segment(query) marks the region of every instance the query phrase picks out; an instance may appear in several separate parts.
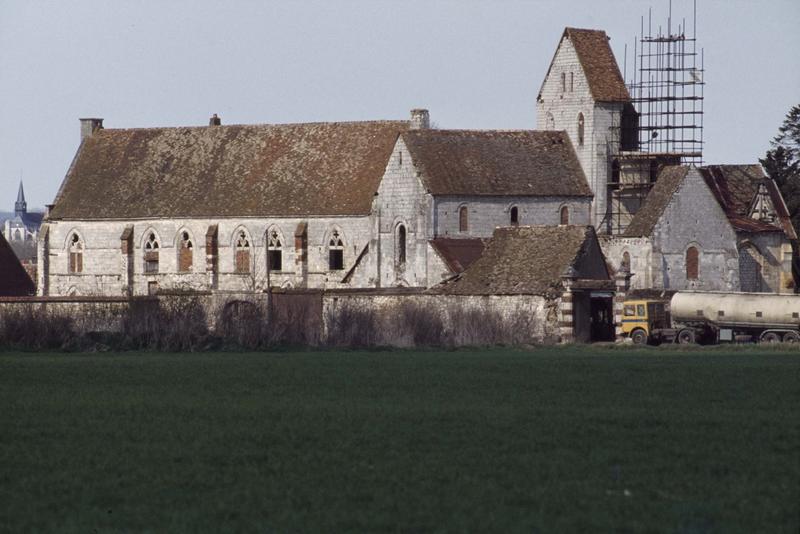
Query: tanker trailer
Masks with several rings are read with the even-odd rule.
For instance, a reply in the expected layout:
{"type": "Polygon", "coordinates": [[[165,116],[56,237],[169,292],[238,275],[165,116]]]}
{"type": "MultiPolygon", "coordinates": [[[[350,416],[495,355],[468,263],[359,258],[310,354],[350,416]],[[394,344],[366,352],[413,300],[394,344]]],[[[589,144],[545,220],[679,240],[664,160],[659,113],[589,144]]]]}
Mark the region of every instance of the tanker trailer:
{"type": "Polygon", "coordinates": [[[682,291],[675,294],[671,300],[670,311],[672,328],[675,332],[675,341],[679,343],[692,343],[697,342],[710,343],[755,340],[765,342],[775,342],[782,341],[790,343],[800,342],[800,295],[785,294],[705,292],[682,291]]]}

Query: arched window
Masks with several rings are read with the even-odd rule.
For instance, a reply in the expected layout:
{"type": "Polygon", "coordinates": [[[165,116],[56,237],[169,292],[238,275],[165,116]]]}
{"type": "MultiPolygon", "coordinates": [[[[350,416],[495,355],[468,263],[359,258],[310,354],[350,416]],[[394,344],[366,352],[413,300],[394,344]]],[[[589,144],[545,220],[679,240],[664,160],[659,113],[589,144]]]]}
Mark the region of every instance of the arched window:
{"type": "Polygon", "coordinates": [[[343,256],[344,252],[344,245],[338,230],[334,230],[329,241],[329,270],[342,270],[344,267],[344,260],[343,256]]]}
{"type": "Polygon", "coordinates": [[[468,208],[465,206],[461,206],[459,209],[459,232],[468,232],[469,228],[468,221],[468,208]]]}
{"type": "Polygon", "coordinates": [[[510,222],[511,226],[518,226],[519,224],[519,219],[518,208],[517,206],[513,206],[510,210],[510,222]]]}
{"type": "Polygon", "coordinates": [[[578,113],[578,142],[579,146],[584,146],[584,117],[583,113],[578,113]]]}
{"type": "Polygon", "coordinates": [[[566,92],[566,74],[567,73],[563,72],[561,74],[561,93],[566,92]]]}
{"type": "Polygon", "coordinates": [[[146,239],[144,247],[144,261],[145,273],[153,274],[159,272],[159,244],[154,232],[150,232],[146,239]]]}
{"type": "Polygon", "coordinates": [[[631,263],[630,256],[629,252],[626,251],[623,253],[621,265],[621,270],[628,272],[630,272],[631,263]]]}
{"type": "Polygon", "coordinates": [[[687,280],[697,280],[699,277],[699,252],[697,248],[692,246],[687,249],[686,254],[686,276],[687,280]]]}
{"type": "Polygon", "coordinates": [[[546,117],[546,125],[545,129],[548,130],[554,130],[555,128],[555,122],[553,114],[551,112],[547,112],[546,117]]]}
{"type": "Polygon", "coordinates": [[[560,224],[563,225],[568,225],[569,223],[569,210],[568,206],[562,206],[560,209],[560,224]]]}
{"type": "Polygon", "coordinates": [[[22,235],[19,229],[16,229],[14,233],[14,238],[12,239],[18,241],[22,240],[22,235]]]}
{"type": "Polygon", "coordinates": [[[83,244],[77,233],[73,233],[69,240],[68,249],[69,247],[69,265],[68,267],[69,273],[81,273],[83,270],[83,244]]]}
{"type": "Polygon", "coordinates": [[[404,225],[400,224],[397,230],[397,262],[398,266],[403,267],[406,262],[406,229],[404,225]]]}
{"type": "Polygon", "coordinates": [[[282,240],[280,235],[277,230],[273,229],[269,231],[267,238],[268,246],[267,258],[269,271],[282,271],[282,240]]]}
{"type": "Polygon", "coordinates": [[[249,239],[244,230],[240,230],[237,235],[235,245],[235,272],[241,274],[246,274],[250,272],[250,246],[249,239]]]}
{"type": "Polygon", "coordinates": [[[181,233],[179,246],[178,249],[178,272],[189,272],[192,270],[193,262],[193,244],[188,232],[185,231],[181,233]]]}

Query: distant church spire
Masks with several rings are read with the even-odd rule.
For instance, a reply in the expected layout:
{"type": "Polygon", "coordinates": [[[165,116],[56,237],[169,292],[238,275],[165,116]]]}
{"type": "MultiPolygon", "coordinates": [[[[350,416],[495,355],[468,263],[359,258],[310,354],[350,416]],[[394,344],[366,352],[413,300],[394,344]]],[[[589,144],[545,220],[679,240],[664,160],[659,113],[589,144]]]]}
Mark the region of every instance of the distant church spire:
{"type": "Polygon", "coordinates": [[[27,212],[27,204],[25,200],[23,185],[21,181],[20,182],[17,199],[15,203],[15,214],[19,216],[27,212]]]}

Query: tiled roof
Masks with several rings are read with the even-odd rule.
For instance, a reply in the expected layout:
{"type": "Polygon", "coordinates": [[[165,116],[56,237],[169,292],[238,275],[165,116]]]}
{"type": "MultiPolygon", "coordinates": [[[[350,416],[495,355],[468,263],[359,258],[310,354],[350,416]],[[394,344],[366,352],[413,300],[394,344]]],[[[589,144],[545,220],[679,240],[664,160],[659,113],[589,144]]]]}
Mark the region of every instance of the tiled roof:
{"type": "Polygon", "coordinates": [[[35,291],[35,286],[8,243],[2,234],[0,234],[0,296],[19,296],[32,295],[35,291]]]}
{"type": "Polygon", "coordinates": [[[552,297],[562,293],[562,277],[570,266],[579,278],[603,280],[597,286],[605,287],[609,278],[593,227],[589,226],[528,226],[497,228],[484,253],[461,274],[450,281],[435,287],[430,291],[451,294],[486,295],[521,294],[542,295],[552,297]]]}
{"type": "Polygon", "coordinates": [[[627,237],[647,237],[651,235],[658,221],[688,173],[690,167],[675,165],[662,168],[658,175],[657,181],[648,194],[643,205],[634,216],[623,235],[627,237]]]}
{"type": "Polygon", "coordinates": [[[564,131],[487,131],[426,129],[406,131],[401,136],[421,174],[420,178],[428,191],[435,195],[546,196],[589,197],[592,193],[568,136],[564,131]]]}
{"type": "Polygon", "coordinates": [[[398,135],[409,126],[406,121],[377,121],[371,122],[290,124],[286,125],[247,125],[138,129],[100,129],[83,141],[50,214],[50,218],[83,219],[114,218],[257,216],[360,215],[369,213],[374,195],[398,135]]]}
{"type": "Polygon", "coordinates": [[[457,274],[462,272],[472,264],[476,259],[480,257],[484,250],[488,239],[474,238],[466,238],[462,239],[452,238],[443,238],[439,237],[430,241],[431,246],[446,264],[452,273],[457,274]]]}
{"type": "Polygon", "coordinates": [[[603,102],[630,102],[630,96],[619,68],[609,44],[609,39],[605,31],[573,28],[564,29],[564,36],[568,37],[573,44],[582,67],[587,78],[591,94],[595,100],[603,102]]]}
{"type": "Polygon", "coordinates": [[[773,180],[766,176],[760,164],[739,164],[737,165],[710,165],[700,169],[703,178],[736,229],[751,232],[766,232],[783,230],[790,239],[797,239],[788,210],[779,189],[773,180]],[[750,218],[750,208],[762,184],[766,187],[779,220],[780,227],[761,221],[750,218]]]}

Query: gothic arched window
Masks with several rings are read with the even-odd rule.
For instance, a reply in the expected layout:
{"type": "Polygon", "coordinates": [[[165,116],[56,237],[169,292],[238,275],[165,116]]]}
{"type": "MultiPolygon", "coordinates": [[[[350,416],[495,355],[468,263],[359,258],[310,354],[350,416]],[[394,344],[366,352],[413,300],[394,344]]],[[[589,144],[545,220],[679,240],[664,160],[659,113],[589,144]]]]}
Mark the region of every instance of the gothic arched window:
{"type": "Polygon", "coordinates": [[[178,249],[178,272],[189,272],[192,270],[193,262],[193,243],[188,232],[185,231],[181,233],[179,246],[178,249]]]}
{"type": "Polygon", "coordinates": [[[269,231],[267,236],[268,250],[267,255],[268,267],[270,271],[282,271],[282,239],[277,230],[274,229],[269,231]]]}
{"type": "Polygon", "coordinates": [[[578,114],[578,142],[579,146],[584,146],[584,127],[585,129],[584,120],[584,116],[582,112],[578,114]]]}
{"type": "Polygon", "coordinates": [[[406,262],[406,227],[402,224],[398,226],[397,233],[397,262],[398,266],[404,266],[406,262]]]}
{"type": "Polygon", "coordinates": [[[245,274],[250,272],[250,246],[249,239],[244,230],[240,230],[237,235],[235,245],[235,272],[241,274],[245,274]]]}
{"type": "Polygon", "coordinates": [[[342,270],[344,267],[344,246],[343,241],[338,231],[339,230],[334,230],[329,241],[329,270],[342,270]]]}
{"type": "Polygon", "coordinates": [[[513,206],[510,210],[510,222],[511,226],[518,226],[519,224],[519,219],[518,208],[517,206],[513,206]]]}
{"type": "Polygon", "coordinates": [[[73,233],[70,238],[68,246],[69,250],[69,262],[68,269],[69,273],[81,273],[83,270],[83,244],[77,233],[73,233]]]}
{"type": "Polygon", "coordinates": [[[144,249],[144,261],[145,273],[153,274],[159,272],[159,244],[154,232],[150,232],[145,242],[144,249]]]}
{"type": "Polygon", "coordinates": [[[562,206],[559,213],[560,217],[560,224],[563,225],[568,225],[569,223],[569,210],[568,206],[562,206]]]}
{"type": "Polygon", "coordinates": [[[459,209],[459,232],[468,232],[469,228],[468,217],[468,210],[467,206],[461,206],[459,209]]]}
{"type": "Polygon", "coordinates": [[[697,280],[699,277],[699,251],[695,246],[690,246],[686,252],[686,276],[687,280],[697,280]]]}

